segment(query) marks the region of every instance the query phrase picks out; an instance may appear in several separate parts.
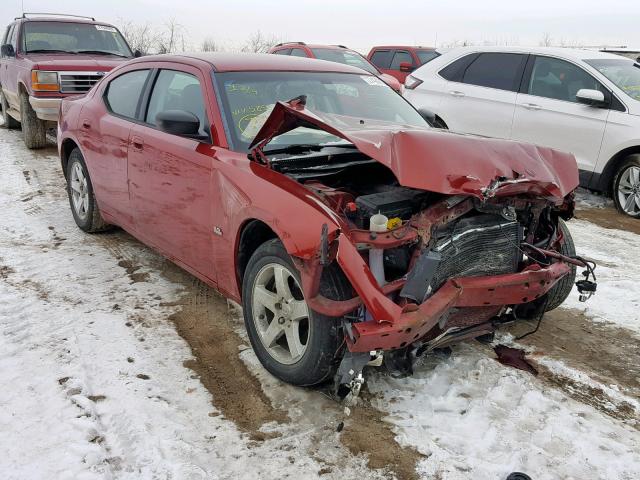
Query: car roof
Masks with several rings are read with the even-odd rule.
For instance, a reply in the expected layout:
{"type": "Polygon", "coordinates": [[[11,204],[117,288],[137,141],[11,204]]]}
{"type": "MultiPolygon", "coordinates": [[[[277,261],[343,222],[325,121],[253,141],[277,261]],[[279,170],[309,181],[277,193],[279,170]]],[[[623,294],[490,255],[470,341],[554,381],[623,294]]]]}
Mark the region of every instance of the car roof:
{"type": "Polygon", "coordinates": [[[17,18],[16,20],[22,21],[23,23],[32,22],[40,22],[44,21],[48,22],[71,23],[82,23],[89,24],[106,25],[110,26],[112,25],[106,22],[98,21],[87,18],[79,18],[71,16],[70,17],[58,16],[54,17],[46,16],[39,16],[37,17],[33,17],[17,18]]]}
{"type": "Polygon", "coordinates": [[[378,45],[371,47],[372,51],[374,49],[397,49],[418,50],[422,50],[435,51],[436,49],[435,47],[421,46],[396,45],[395,45],[378,45]]]}
{"type": "Polygon", "coordinates": [[[332,49],[343,50],[352,50],[345,46],[340,45],[326,44],[310,44],[298,42],[284,42],[284,43],[274,46],[274,50],[276,48],[280,49],[285,48],[301,48],[305,47],[313,49],[314,48],[332,49]]]}
{"type": "Polygon", "coordinates": [[[525,53],[545,55],[551,55],[568,59],[576,60],[595,59],[617,59],[624,58],[618,55],[589,49],[579,48],[549,47],[528,47],[524,46],[520,47],[504,46],[469,46],[467,47],[458,47],[446,52],[449,53],[458,52],[462,53],[467,52],[492,52],[515,53],[525,53]]]}
{"type": "Polygon", "coordinates": [[[233,71],[299,71],[324,72],[365,74],[371,75],[357,67],[316,59],[268,54],[244,53],[226,53],[222,52],[206,53],[191,53],[145,56],[132,61],[137,63],[155,61],[176,61],[182,63],[190,59],[205,62],[213,66],[214,70],[218,72],[233,71]]]}

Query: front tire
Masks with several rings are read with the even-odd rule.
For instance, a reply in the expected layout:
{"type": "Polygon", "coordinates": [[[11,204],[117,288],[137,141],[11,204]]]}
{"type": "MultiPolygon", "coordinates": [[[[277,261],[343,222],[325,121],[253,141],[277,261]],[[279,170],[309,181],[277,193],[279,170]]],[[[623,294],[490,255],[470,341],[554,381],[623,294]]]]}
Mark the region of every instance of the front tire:
{"type": "Polygon", "coordinates": [[[16,121],[13,117],[10,116],[8,112],[9,108],[8,102],[0,87],[0,105],[2,109],[2,118],[3,122],[2,127],[8,129],[16,129],[20,127],[20,123],[16,121]]]}
{"type": "MultiPolygon", "coordinates": [[[[243,278],[242,299],[245,324],[253,349],[265,369],[278,378],[293,385],[304,386],[316,385],[328,379],[339,361],[341,338],[338,319],[324,316],[312,311],[307,305],[301,289],[300,275],[281,242],[277,238],[260,245],[250,259],[243,278]]],[[[345,279],[337,269],[329,267],[324,271],[319,291],[324,295],[336,299],[347,299],[350,293],[345,279]]]]}
{"type": "Polygon", "coordinates": [[[44,121],[38,118],[29,101],[28,95],[24,93],[20,97],[20,105],[21,109],[20,113],[21,117],[21,122],[25,145],[29,149],[39,149],[46,146],[46,126],[44,121]]]}
{"type": "Polygon", "coordinates": [[[636,218],[640,218],[640,155],[632,155],[627,158],[618,171],[613,181],[613,197],[616,207],[621,213],[636,218]]]}
{"type": "MultiPolygon", "coordinates": [[[[543,313],[553,310],[562,304],[570,294],[576,279],[576,267],[570,264],[570,271],[566,276],[562,278],[544,295],[534,301],[522,304],[516,306],[515,311],[517,317],[523,319],[533,319],[538,317],[543,313]]],[[[575,246],[572,237],[568,228],[563,220],[558,219],[558,227],[562,235],[559,252],[564,256],[572,257],[576,255],[575,246]]]]}
{"type": "Polygon", "coordinates": [[[108,230],[111,226],[102,219],[94,194],[92,185],[84,159],[79,149],[75,147],[69,156],[67,167],[67,191],[72,213],[77,226],[85,232],[92,233],[108,230]]]}

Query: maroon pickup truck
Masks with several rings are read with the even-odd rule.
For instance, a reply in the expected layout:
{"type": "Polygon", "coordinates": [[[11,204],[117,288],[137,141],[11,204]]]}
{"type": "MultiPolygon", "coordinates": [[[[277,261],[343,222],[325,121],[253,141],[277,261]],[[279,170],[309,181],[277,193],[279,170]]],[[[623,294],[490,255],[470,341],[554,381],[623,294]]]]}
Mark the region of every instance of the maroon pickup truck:
{"type": "Polygon", "coordinates": [[[25,144],[29,149],[45,147],[47,129],[55,126],[58,117],[59,105],[62,98],[87,92],[110,70],[121,63],[139,54],[133,52],[122,35],[114,26],[86,17],[45,14],[24,14],[8,26],[2,37],[0,53],[0,98],[4,128],[22,128],[25,144]]]}

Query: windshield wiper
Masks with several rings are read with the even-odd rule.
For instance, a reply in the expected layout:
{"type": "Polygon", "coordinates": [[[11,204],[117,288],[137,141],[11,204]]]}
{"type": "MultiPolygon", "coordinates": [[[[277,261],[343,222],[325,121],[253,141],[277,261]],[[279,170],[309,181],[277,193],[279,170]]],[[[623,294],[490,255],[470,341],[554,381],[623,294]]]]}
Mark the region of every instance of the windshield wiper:
{"type": "Polygon", "coordinates": [[[57,53],[64,53],[75,54],[78,52],[64,50],[60,49],[32,49],[34,50],[29,50],[25,53],[52,53],[50,52],[57,53]]]}
{"type": "Polygon", "coordinates": [[[78,50],[72,53],[85,54],[92,54],[107,55],[111,55],[125,58],[129,58],[130,56],[112,52],[99,50],[78,50]]]}

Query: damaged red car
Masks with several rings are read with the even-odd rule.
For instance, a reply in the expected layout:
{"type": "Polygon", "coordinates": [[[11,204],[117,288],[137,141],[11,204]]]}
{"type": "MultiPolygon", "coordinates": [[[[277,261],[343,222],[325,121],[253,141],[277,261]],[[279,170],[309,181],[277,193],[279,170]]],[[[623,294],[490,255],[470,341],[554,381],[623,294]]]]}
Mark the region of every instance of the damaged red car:
{"type": "Polygon", "coordinates": [[[527,144],[458,134],[430,128],[422,115],[378,78],[359,69],[335,63],[273,55],[203,54],[145,57],[116,68],[85,96],[63,100],[57,138],[73,216],[79,228],[92,233],[118,225],[241,305],[252,347],[265,368],[280,379],[298,385],[312,385],[335,378],[335,387],[357,392],[363,366],[384,364],[408,372],[415,358],[456,342],[489,334],[502,322],[538,315],[560,305],[573,287],[576,266],[585,264],[575,253],[571,236],[563,221],[573,216],[573,191],[578,184],[578,171],[572,155],[527,144]]]}

